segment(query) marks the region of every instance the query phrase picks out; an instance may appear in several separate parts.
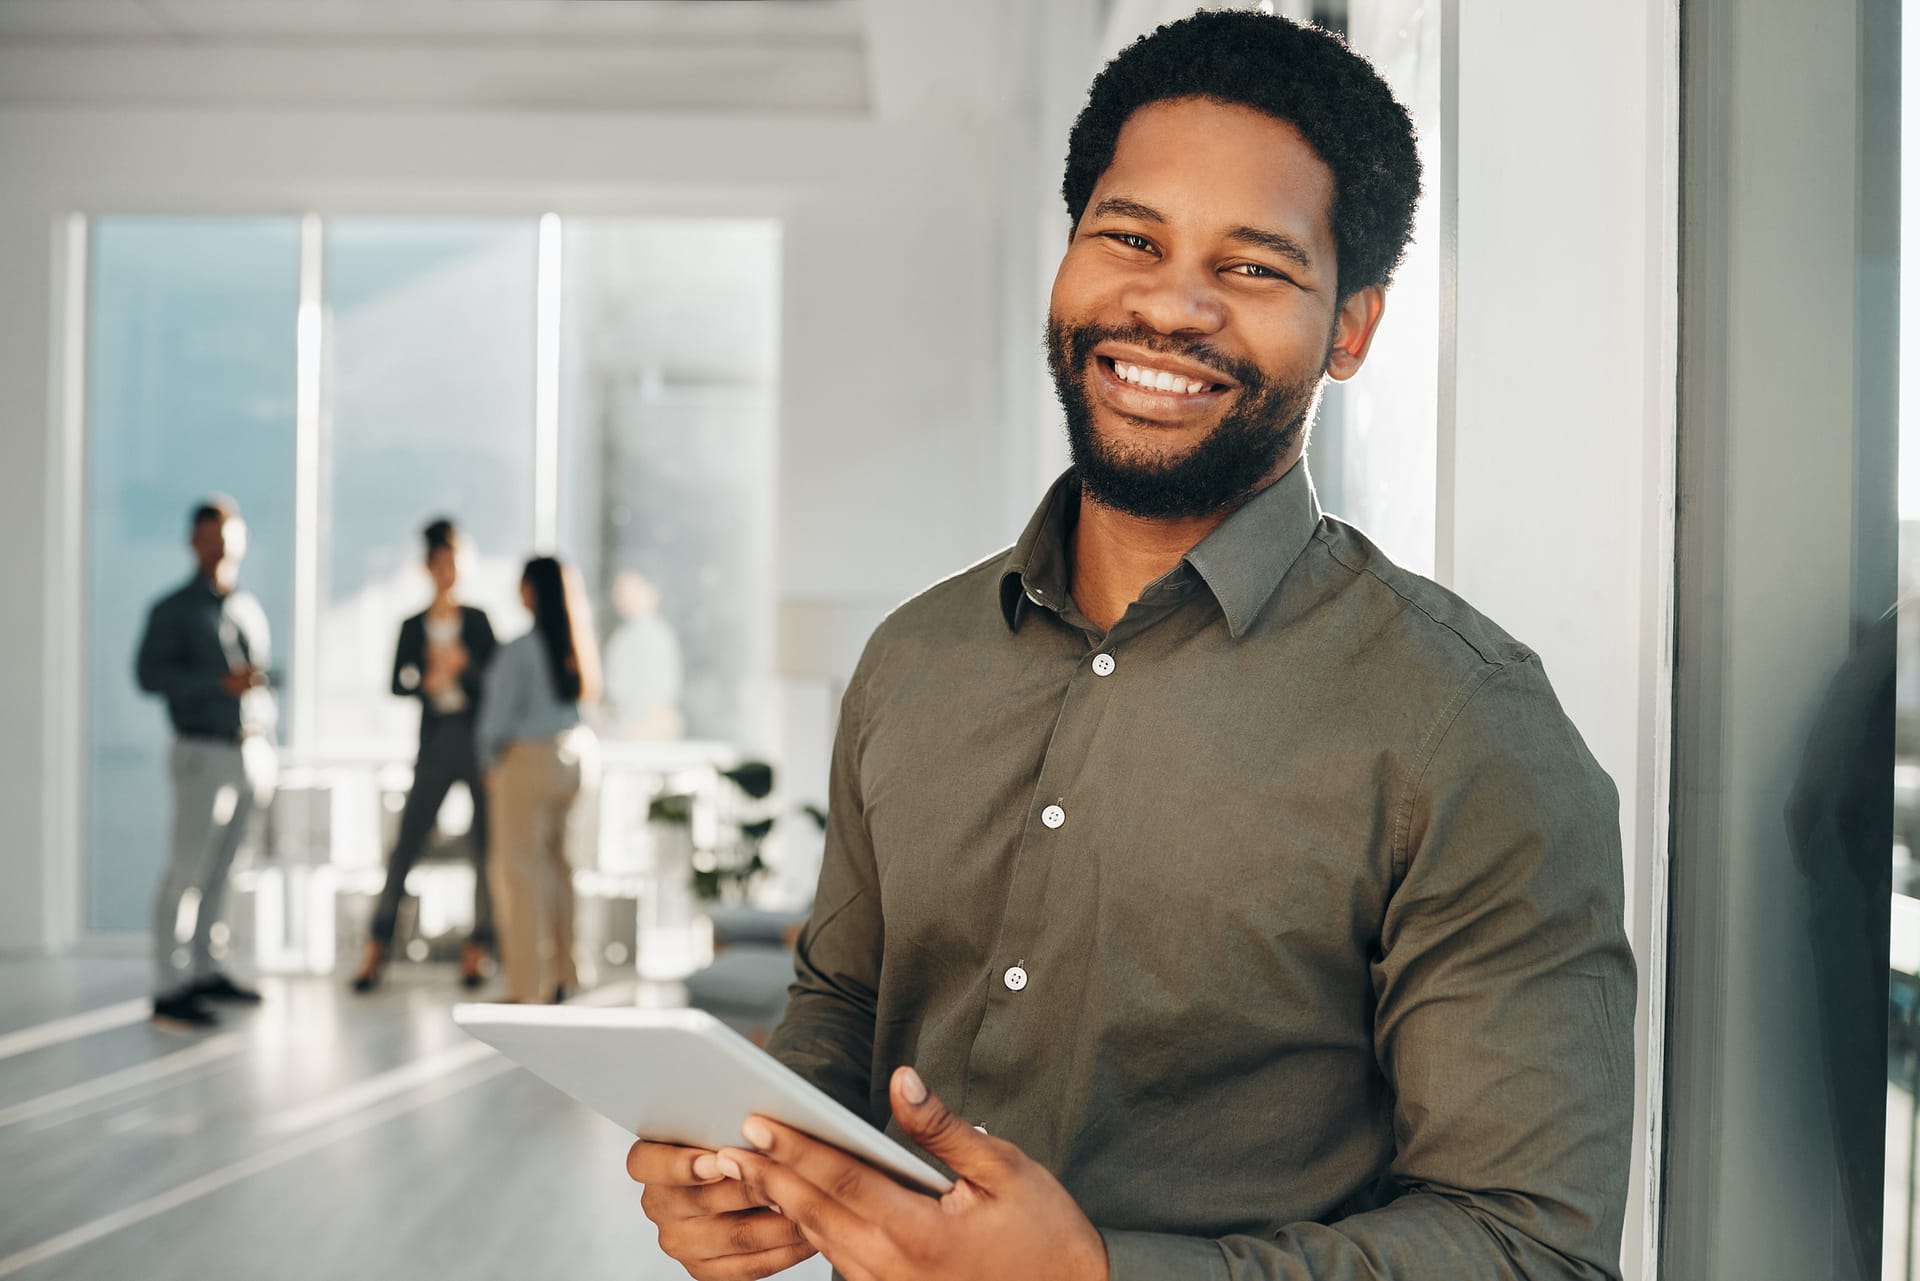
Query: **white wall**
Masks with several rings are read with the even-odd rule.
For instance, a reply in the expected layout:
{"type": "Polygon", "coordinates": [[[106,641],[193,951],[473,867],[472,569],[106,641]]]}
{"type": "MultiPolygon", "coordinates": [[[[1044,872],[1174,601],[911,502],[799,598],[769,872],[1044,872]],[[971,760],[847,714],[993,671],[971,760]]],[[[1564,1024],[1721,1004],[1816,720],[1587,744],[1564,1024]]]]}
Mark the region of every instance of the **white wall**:
{"type": "MultiPolygon", "coordinates": [[[[15,553],[0,563],[0,593],[27,622],[0,635],[0,810],[9,820],[0,852],[0,949],[41,949],[71,941],[77,914],[69,877],[75,838],[59,763],[71,754],[72,682],[46,679],[69,638],[63,626],[78,549],[62,534],[74,514],[50,476],[76,462],[60,429],[57,343],[60,224],[70,212],[639,213],[774,214],[785,223],[778,580],[783,599],[868,619],[926,583],[1010,541],[1009,452],[1028,437],[1007,427],[1002,377],[1003,125],[975,69],[994,66],[1001,25],[927,6],[875,23],[874,117],[296,111],[0,110],[0,458],[0,533],[15,553]]],[[[826,732],[811,724],[788,727],[804,750],[826,732]]]]}

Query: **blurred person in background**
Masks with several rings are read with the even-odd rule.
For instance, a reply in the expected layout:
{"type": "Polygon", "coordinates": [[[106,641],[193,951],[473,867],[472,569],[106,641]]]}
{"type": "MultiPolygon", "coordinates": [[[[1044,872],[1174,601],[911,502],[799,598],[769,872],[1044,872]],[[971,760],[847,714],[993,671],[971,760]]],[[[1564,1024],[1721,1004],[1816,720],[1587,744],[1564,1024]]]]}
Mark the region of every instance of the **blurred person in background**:
{"type": "Polygon", "coordinates": [[[464,987],[475,988],[483,981],[484,956],[493,946],[493,919],[488,873],[488,832],[486,799],[475,743],[475,723],[486,669],[496,649],[495,635],[486,612],[461,602],[456,595],[464,540],[452,521],[441,517],[424,527],[425,564],[436,594],[427,609],[402,623],[395,656],[391,689],[396,696],[417,698],[421,705],[419,744],[412,782],[385,881],[353,988],[368,993],[377,985],[392,946],[398,912],[409,872],[427,845],[451,787],[458,781],[468,788],[473,804],[469,840],[475,875],[473,929],[461,952],[460,977],[464,987]]]}
{"type": "Polygon", "coordinates": [[[573,958],[573,894],[567,845],[569,822],[576,803],[597,762],[597,743],[582,717],[582,705],[594,702],[600,695],[600,665],[589,613],[577,573],[549,556],[528,561],[520,585],[522,600],[534,619],[531,631],[502,647],[487,673],[478,724],[478,744],[490,809],[492,891],[509,1002],[560,1001],[579,986],[573,958]]]}
{"type": "Polygon", "coordinates": [[[217,495],[204,500],[191,513],[189,542],[196,565],[191,579],[153,605],[137,652],[136,673],[141,690],[164,697],[174,736],[168,759],[173,808],[168,862],[156,896],[153,919],[155,974],[153,1017],[157,1024],[194,1029],[209,1028],[219,1021],[208,1001],[257,1004],[261,996],[215,968],[211,933],[221,911],[228,872],[251,818],[271,800],[277,763],[272,741],[278,710],[269,686],[270,641],[266,614],[256,598],[236,585],[239,565],[246,552],[246,526],[233,499],[217,495]],[[176,934],[187,892],[198,895],[190,950],[181,950],[176,934]]]}
{"type": "Polygon", "coordinates": [[[613,735],[620,738],[660,741],[678,740],[684,731],[679,703],[682,683],[681,647],[672,627],[660,613],[660,591],[639,572],[629,569],[617,573],[611,591],[612,604],[619,621],[608,640],[605,656],[606,724],[613,735]]]}

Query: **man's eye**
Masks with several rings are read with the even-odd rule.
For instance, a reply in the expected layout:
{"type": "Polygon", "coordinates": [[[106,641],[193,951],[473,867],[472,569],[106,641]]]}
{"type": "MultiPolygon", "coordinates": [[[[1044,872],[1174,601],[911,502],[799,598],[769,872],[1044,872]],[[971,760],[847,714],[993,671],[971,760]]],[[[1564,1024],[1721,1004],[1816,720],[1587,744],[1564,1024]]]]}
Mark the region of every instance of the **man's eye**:
{"type": "Polygon", "coordinates": [[[1150,242],[1144,237],[1134,233],[1120,232],[1105,233],[1106,237],[1133,249],[1144,251],[1151,249],[1150,242]]]}
{"type": "Polygon", "coordinates": [[[1285,274],[1260,264],[1252,263],[1241,263],[1230,267],[1229,271],[1258,279],[1275,279],[1284,280],[1289,279],[1285,274]]]}

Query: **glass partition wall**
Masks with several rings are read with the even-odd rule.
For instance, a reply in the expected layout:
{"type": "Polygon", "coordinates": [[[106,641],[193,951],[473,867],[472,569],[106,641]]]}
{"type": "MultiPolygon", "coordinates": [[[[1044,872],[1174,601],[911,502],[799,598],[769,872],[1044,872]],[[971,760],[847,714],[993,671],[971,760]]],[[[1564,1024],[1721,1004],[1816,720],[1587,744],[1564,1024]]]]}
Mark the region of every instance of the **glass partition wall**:
{"type": "MultiPolygon", "coordinates": [[[[503,640],[526,629],[516,583],[528,554],[555,551],[582,567],[609,667],[608,737],[668,740],[695,737],[762,747],[771,733],[773,458],[780,254],[778,225],[762,219],[565,219],[547,218],[249,218],[102,216],[90,220],[86,360],[86,702],[83,932],[96,937],[143,931],[164,854],[166,713],[133,682],[133,652],[150,603],[189,577],[188,514],[209,493],[235,497],[251,529],[240,581],[263,601],[272,631],[286,763],[410,762],[416,709],[388,689],[399,624],[429,601],[420,530],[434,517],[451,516],[468,536],[461,595],[488,610],[503,640]]],[[[394,820],[342,808],[339,798],[288,797],[271,831],[293,861],[378,864],[394,820]]]]}
{"type": "Polygon", "coordinates": [[[150,602],[186,582],[192,569],[186,547],[190,510],[206,495],[219,491],[238,497],[250,525],[247,577],[281,645],[291,633],[293,608],[296,317],[300,283],[300,223],[284,218],[100,218],[92,226],[86,402],[90,408],[86,479],[86,606],[91,626],[85,661],[86,842],[84,926],[96,934],[145,931],[168,819],[164,713],[134,684],[134,656],[150,602]]]}
{"type": "Polygon", "coordinates": [[[1661,1276],[1679,1278],[1819,1277],[1855,1281],[1915,1276],[1913,1147],[1920,890],[1913,875],[1920,653],[1914,614],[1920,446],[1913,406],[1920,319],[1903,229],[1916,230],[1915,114],[1902,75],[1912,67],[1920,4],[1888,0],[1811,7],[1788,0],[1691,0],[1681,6],[1683,68],[1681,370],[1671,932],[1661,1276]]]}

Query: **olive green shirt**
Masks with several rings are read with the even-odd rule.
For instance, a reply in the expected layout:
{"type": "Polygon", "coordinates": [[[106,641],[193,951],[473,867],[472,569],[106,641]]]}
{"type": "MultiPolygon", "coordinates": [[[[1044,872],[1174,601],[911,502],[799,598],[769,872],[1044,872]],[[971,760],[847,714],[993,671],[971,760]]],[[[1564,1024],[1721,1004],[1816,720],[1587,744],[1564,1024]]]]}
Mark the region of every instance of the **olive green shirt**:
{"type": "Polygon", "coordinates": [[[1617,794],[1556,701],[1536,656],[1449,592],[1393,564],[1356,530],[1321,514],[1303,464],[1240,508],[1137,600],[1103,637],[1071,601],[1067,551],[1079,493],[1070,475],[1056,485],[1017,545],[908,601],[876,630],[848,687],[834,752],[827,845],[814,913],[800,941],[790,1006],[770,1048],[788,1065],[898,1138],[885,1093],[891,1068],[910,1062],[949,1105],[1052,1170],[1105,1237],[1113,1280],[1616,1278],[1629,1160],[1634,969],[1625,937],[1617,794]]]}

